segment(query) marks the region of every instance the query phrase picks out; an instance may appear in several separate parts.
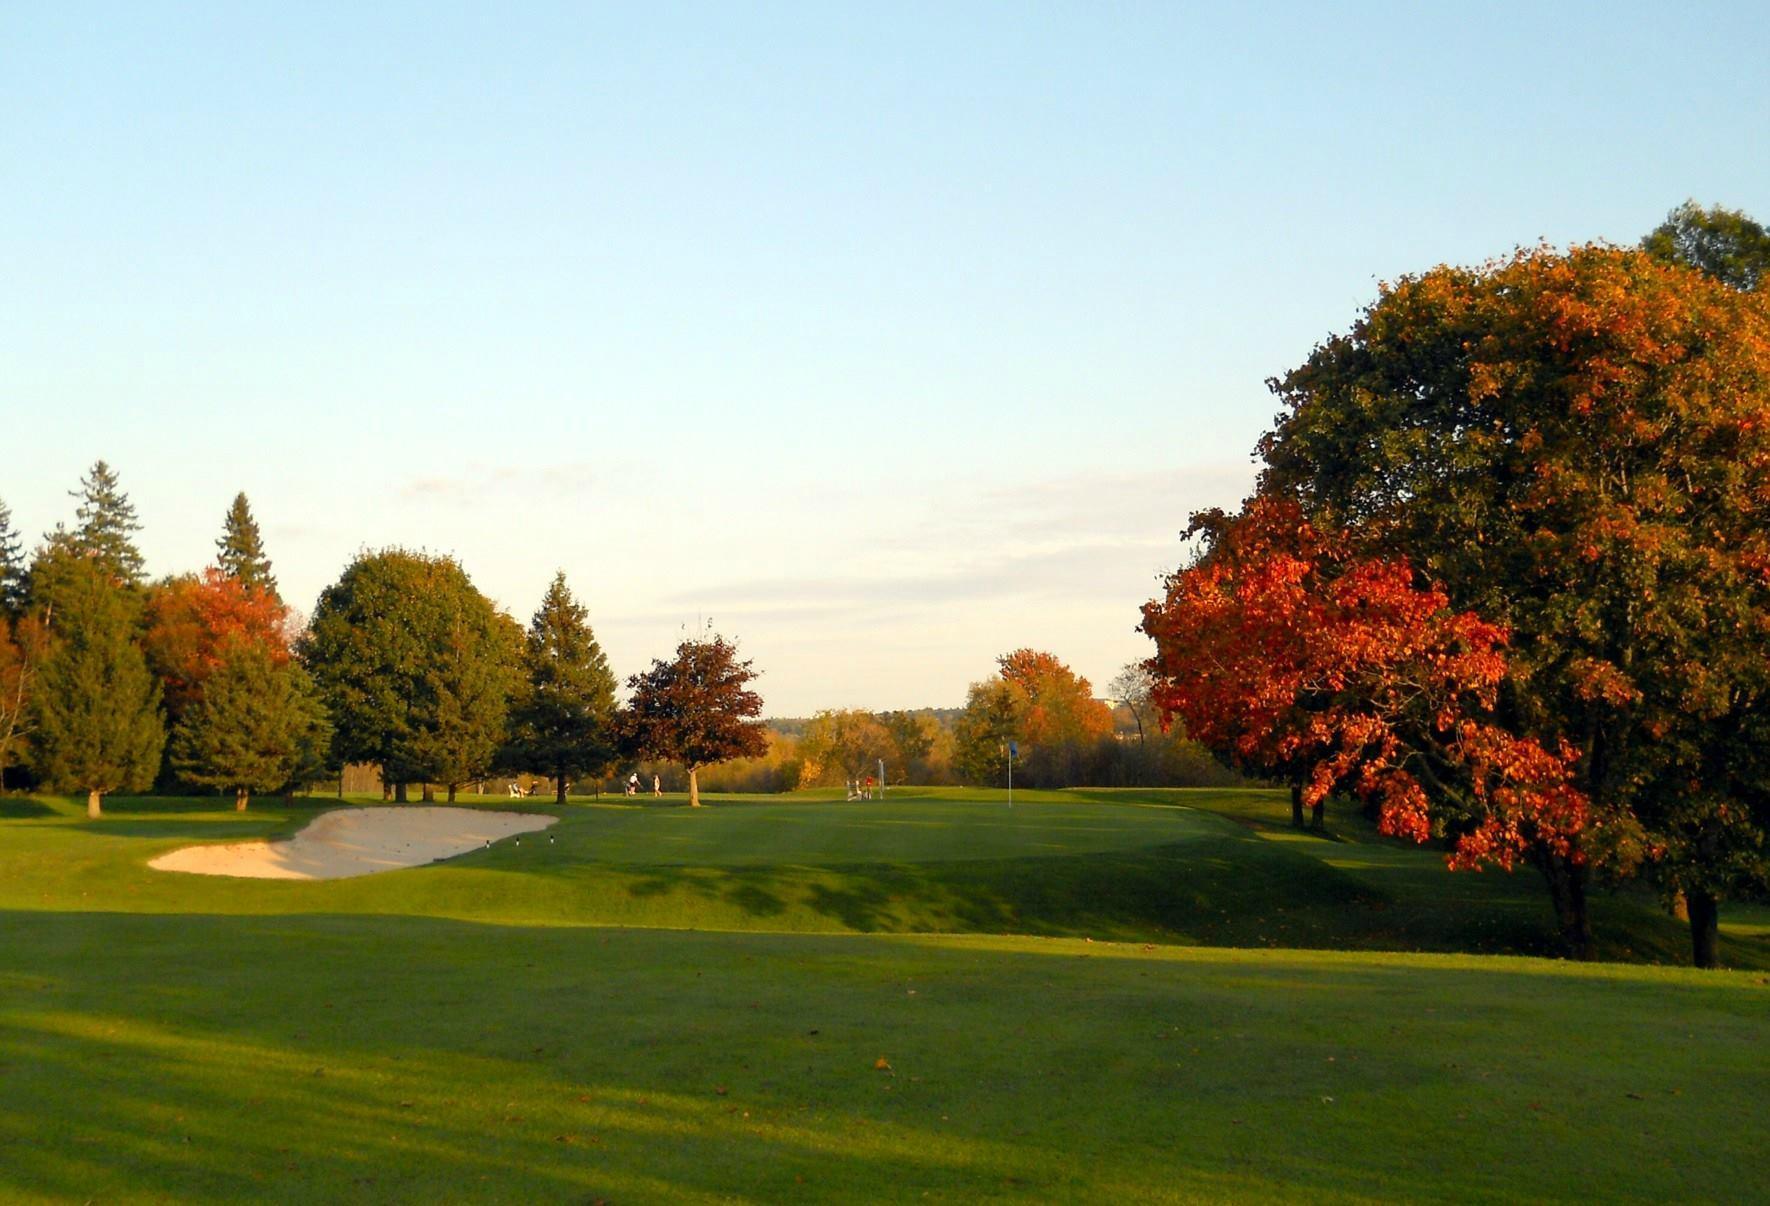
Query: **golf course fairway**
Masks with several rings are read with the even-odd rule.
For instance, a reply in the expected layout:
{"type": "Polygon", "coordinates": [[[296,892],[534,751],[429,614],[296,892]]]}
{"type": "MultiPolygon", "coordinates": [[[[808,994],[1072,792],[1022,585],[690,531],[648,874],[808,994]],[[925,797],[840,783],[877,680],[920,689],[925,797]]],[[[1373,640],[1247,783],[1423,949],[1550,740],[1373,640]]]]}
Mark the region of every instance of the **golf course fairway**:
{"type": "Polygon", "coordinates": [[[1680,968],[1682,929],[1650,900],[1619,894],[1594,902],[1603,962],[1577,966],[1546,958],[1549,912],[1530,876],[1449,875],[1436,854],[1376,838],[1353,814],[1332,814],[1329,837],[1289,832],[1276,792],[1018,792],[1011,812],[1000,794],[941,789],[863,805],[818,793],[647,804],[523,805],[561,819],[545,834],[413,869],[334,881],[243,880],[152,871],[148,860],[184,845],[287,836],[337,801],[260,802],[244,815],[212,800],[114,799],[98,823],[59,798],[0,802],[0,1199],[30,1201],[860,1201],[1304,1199],[1762,1199],[1763,1104],[1770,1098],[1770,918],[1747,908],[1723,915],[1723,972],[1680,968]]]}

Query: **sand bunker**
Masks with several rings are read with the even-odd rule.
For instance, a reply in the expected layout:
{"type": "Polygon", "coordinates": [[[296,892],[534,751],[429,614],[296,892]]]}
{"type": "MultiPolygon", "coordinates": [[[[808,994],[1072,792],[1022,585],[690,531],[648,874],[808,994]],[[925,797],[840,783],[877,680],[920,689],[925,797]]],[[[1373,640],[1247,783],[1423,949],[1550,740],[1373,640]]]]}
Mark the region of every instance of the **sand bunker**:
{"type": "Polygon", "coordinates": [[[291,839],[186,847],[155,858],[148,865],[157,869],[210,875],[303,880],[350,877],[420,865],[452,857],[512,835],[541,830],[555,823],[556,817],[449,807],[405,807],[344,808],[320,815],[291,839]]]}

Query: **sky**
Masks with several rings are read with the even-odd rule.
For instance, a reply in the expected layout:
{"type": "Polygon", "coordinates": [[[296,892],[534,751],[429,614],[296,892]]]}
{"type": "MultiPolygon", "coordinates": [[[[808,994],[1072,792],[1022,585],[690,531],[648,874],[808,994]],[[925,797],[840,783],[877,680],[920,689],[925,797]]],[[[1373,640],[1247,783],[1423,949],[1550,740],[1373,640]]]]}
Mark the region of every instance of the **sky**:
{"type": "Polygon", "coordinates": [[[1528,244],[1637,240],[1687,197],[1769,217],[1770,10],[1759,4],[1275,5],[17,4],[0,12],[0,492],[28,539],[73,516],[69,492],[96,458],[109,460],[138,509],[150,574],[200,569],[236,491],[248,493],[287,598],[304,610],[360,551],[399,545],[455,555],[486,594],[524,621],[562,569],[623,678],[706,622],[740,641],[772,716],[836,707],[953,706],[1011,648],[1049,649],[1102,688],[1123,663],[1148,654],[1137,611],[1186,553],[1178,537],[1193,509],[1236,503],[1253,484],[1252,449],[1278,407],[1264,384],[1353,322],[1383,281],[1443,263],[1476,263],[1528,244]]]}

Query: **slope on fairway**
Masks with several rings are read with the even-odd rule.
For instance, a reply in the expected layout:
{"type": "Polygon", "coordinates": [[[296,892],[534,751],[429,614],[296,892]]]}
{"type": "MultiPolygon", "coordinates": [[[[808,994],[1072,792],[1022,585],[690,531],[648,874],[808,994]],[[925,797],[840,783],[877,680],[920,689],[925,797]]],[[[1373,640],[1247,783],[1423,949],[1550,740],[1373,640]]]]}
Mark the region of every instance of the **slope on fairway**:
{"type": "MultiPolygon", "coordinates": [[[[113,800],[104,822],[91,823],[66,800],[10,800],[12,816],[0,821],[0,908],[213,914],[403,914],[528,924],[625,924],[679,928],[813,932],[1024,933],[1195,944],[1546,954],[1555,949],[1551,915],[1536,873],[1447,873],[1439,853],[1381,837],[1352,810],[1333,813],[1327,837],[1290,830],[1283,793],[1227,790],[1019,792],[1011,810],[998,793],[943,789],[851,804],[816,793],[714,800],[706,809],[619,800],[554,808],[526,801],[523,810],[557,817],[554,843],[504,843],[425,868],[332,883],[204,881],[147,871],[149,857],[198,841],[225,841],[293,833],[334,801],[267,802],[245,816],[206,800],[113,800]]],[[[1687,963],[1687,934],[1648,893],[1595,893],[1593,907],[1600,957],[1687,963]]],[[[1722,911],[1722,960],[1732,967],[1770,967],[1770,910],[1728,904],[1722,911]]],[[[485,800],[486,808],[507,809],[511,800],[485,800]]]]}
{"type": "Polygon", "coordinates": [[[415,917],[219,917],[5,912],[0,919],[0,1196],[12,1200],[712,1201],[1037,1199],[1115,1202],[1290,1196],[1337,1200],[1662,1200],[1764,1195],[1759,1110],[1770,1095],[1770,989],[1758,975],[1466,957],[1180,949],[1041,939],[735,934],[486,925],[415,917]]]}
{"type": "MultiPolygon", "coordinates": [[[[554,843],[501,844],[441,864],[363,879],[322,883],[206,881],[151,872],[144,864],[154,855],[189,843],[292,833],[333,801],[262,805],[262,812],[214,811],[214,801],[122,800],[96,825],[64,801],[14,802],[18,816],[0,823],[0,908],[215,913],[354,913],[419,915],[526,924],[613,925],[730,930],[1014,933],[1225,945],[1541,953],[1553,950],[1552,920],[1535,873],[1449,874],[1438,853],[1379,837],[1354,813],[1334,813],[1331,837],[1297,833],[1283,823],[1284,794],[1265,791],[1085,791],[1018,793],[1010,810],[999,793],[944,789],[852,804],[813,794],[721,799],[694,811],[676,801],[523,807],[559,816],[554,843]]],[[[1592,902],[1601,956],[1685,962],[1685,931],[1646,893],[1598,894],[1592,902]]],[[[1732,967],[1770,967],[1770,914],[1730,904],[1723,911],[1723,960],[1732,967]]]]}

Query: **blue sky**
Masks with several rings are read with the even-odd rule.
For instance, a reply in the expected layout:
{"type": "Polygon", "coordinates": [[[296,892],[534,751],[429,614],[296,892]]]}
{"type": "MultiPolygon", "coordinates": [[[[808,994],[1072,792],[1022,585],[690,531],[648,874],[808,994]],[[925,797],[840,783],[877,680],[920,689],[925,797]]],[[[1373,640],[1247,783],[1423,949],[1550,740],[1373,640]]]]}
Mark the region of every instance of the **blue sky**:
{"type": "Polygon", "coordinates": [[[1145,647],[1133,628],[1192,508],[1236,501],[1251,481],[1250,449],[1276,409],[1262,382],[1350,323],[1384,278],[1546,241],[1634,241],[1687,196],[1770,216],[1770,162],[1763,154],[1770,17],[1760,5],[701,5],[13,5],[0,15],[0,272],[0,395],[5,411],[0,492],[29,536],[72,514],[67,492],[97,456],[117,467],[147,527],[140,539],[155,574],[202,566],[235,490],[251,496],[288,596],[304,609],[360,548],[402,544],[455,553],[484,590],[525,620],[557,567],[566,570],[620,674],[634,672],[705,615],[756,658],[770,713],[955,703],[1003,650],[1048,648],[1100,683],[1145,647]]]}

